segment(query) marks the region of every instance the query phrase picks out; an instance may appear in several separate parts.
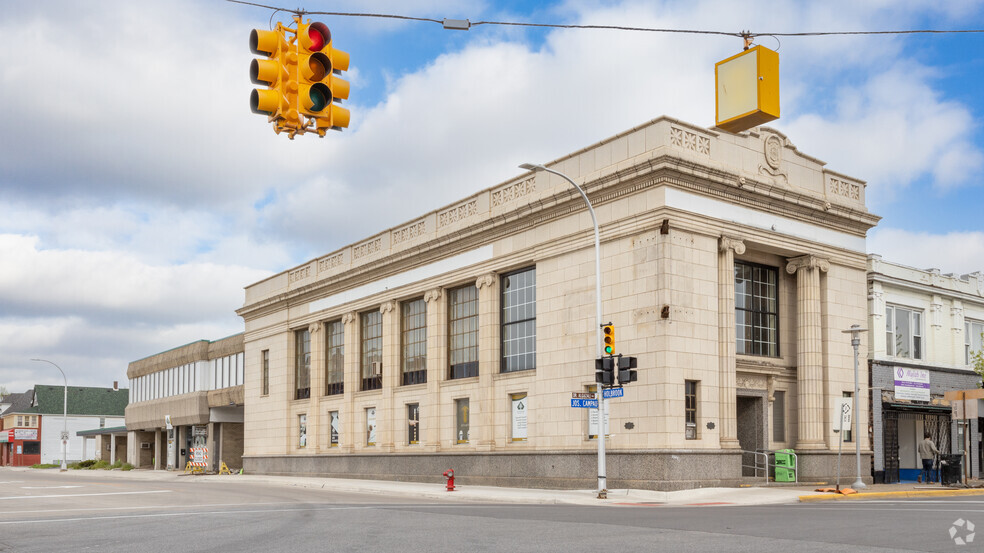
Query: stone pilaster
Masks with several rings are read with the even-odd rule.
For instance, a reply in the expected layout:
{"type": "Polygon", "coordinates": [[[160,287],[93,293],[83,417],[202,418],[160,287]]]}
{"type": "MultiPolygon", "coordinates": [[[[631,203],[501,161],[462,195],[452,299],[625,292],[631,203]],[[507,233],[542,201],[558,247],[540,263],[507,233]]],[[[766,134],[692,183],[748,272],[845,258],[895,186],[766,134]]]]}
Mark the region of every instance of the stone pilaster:
{"type": "Polygon", "coordinates": [[[308,328],[310,339],[310,364],[309,373],[310,395],[309,409],[307,413],[307,451],[316,453],[322,444],[319,439],[322,429],[320,425],[320,401],[324,393],[324,372],[325,366],[324,333],[321,332],[323,324],[320,322],[310,324],[308,328]]]}
{"type": "Polygon", "coordinates": [[[345,408],[339,413],[341,433],[339,437],[339,448],[346,452],[352,453],[362,434],[360,429],[356,427],[357,414],[355,410],[355,394],[359,387],[361,379],[359,372],[359,348],[358,315],[354,311],[343,315],[341,320],[344,328],[344,348],[345,354],[343,363],[344,367],[343,377],[344,401],[345,408]]]}
{"type": "Polygon", "coordinates": [[[420,441],[426,451],[439,451],[442,437],[441,418],[442,410],[447,409],[443,402],[440,383],[446,379],[448,371],[446,294],[440,287],[425,292],[424,299],[427,306],[427,390],[432,402],[420,405],[420,441]]]}
{"type": "Polygon", "coordinates": [[[719,314],[718,318],[719,332],[719,400],[720,448],[725,449],[736,449],[740,447],[737,437],[736,389],[736,354],[734,254],[744,254],[746,247],[740,239],[722,236],[719,241],[718,268],[718,283],[719,293],[718,302],[719,314]]]}
{"type": "Polygon", "coordinates": [[[829,270],[829,262],[824,258],[812,255],[806,255],[789,259],[786,268],[787,273],[796,275],[797,283],[797,333],[798,437],[796,449],[807,450],[822,449],[826,447],[824,436],[824,415],[825,400],[823,384],[823,351],[821,305],[820,273],[829,270]]]}
{"type": "Polygon", "coordinates": [[[478,401],[472,404],[472,425],[471,430],[472,442],[479,451],[490,451],[495,449],[494,422],[494,388],[492,375],[499,372],[499,332],[500,334],[498,313],[499,303],[499,276],[493,273],[481,276],[476,282],[479,302],[479,382],[478,401]]]}
{"type": "Polygon", "coordinates": [[[380,309],[382,320],[382,361],[383,365],[382,374],[382,398],[377,407],[377,447],[384,452],[390,452],[394,450],[397,428],[403,428],[398,422],[403,420],[402,415],[396,412],[394,391],[400,386],[402,377],[400,346],[400,310],[397,302],[389,301],[381,304],[380,309]]]}

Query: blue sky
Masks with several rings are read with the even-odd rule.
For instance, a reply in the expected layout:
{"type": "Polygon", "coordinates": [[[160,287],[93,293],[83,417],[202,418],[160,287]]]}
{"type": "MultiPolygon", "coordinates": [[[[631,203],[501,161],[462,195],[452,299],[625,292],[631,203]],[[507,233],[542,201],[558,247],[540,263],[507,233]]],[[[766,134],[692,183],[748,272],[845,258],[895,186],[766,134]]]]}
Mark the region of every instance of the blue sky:
{"type": "MultiPolygon", "coordinates": [[[[0,385],[19,392],[37,383],[60,383],[58,372],[29,358],[48,358],[66,369],[72,384],[106,386],[125,381],[126,363],[197,339],[218,339],[243,329],[233,310],[242,305],[244,286],[516,176],[518,163],[548,161],[664,114],[702,126],[713,125],[713,64],[740,51],[740,39],[722,36],[486,26],[451,32],[434,23],[346,17],[316,17],[331,26],[336,47],[351,53],[352,125],[344,132],[289,141],[248,110],[249,30],[268,27],[271,11],[217,0],[50,2],[5,4],[0,33],[9,45],[0,55],[0,277],[0,385]]],[[[867,181],[868,210],[884,218],[868,237],[868,250],[896,262],[961,274],[984,270],[984,231],[979,214],[983,205],[984,133],[979,122],[983,114],[984,34],[793,37],[757,39],[780,54],[782,118],[771,124],[802,151],[826,162],[829,169],[867,181]]],[[[984,1],[897,0],[808,2],[636,1],[497,2],[477,0],[307,2],[306,10],[395,14],[415,17],[765,32],[913,29],[984,29],[984,1]]]]}

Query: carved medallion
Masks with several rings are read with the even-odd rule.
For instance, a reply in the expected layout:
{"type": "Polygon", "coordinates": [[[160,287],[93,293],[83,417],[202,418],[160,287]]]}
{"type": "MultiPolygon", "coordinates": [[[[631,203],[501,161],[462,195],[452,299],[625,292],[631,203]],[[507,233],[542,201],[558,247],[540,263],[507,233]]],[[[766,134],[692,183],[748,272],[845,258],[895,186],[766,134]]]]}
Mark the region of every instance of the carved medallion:
{"type": "Polygon", "coordinates": [[[780,168],[782,157],[782,141],[775,135],[771,135],[765,140],[764,147],[764,151],[767,163],[772,169],[777,170],[780,168]]]}

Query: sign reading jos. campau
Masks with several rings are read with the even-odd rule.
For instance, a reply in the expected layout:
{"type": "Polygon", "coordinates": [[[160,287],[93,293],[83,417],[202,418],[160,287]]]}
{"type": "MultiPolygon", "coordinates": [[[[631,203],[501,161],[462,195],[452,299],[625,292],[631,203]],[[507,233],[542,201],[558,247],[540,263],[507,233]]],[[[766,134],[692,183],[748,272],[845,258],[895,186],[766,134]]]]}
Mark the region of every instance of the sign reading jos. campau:
{"type": "Polygon", "coordinates": [[[896,367],[894,376],[895,394],[895,399],[900,399],[918,401],[930,401],[930,374],[928,370],[917,369],[900,367],[896,367]]]}

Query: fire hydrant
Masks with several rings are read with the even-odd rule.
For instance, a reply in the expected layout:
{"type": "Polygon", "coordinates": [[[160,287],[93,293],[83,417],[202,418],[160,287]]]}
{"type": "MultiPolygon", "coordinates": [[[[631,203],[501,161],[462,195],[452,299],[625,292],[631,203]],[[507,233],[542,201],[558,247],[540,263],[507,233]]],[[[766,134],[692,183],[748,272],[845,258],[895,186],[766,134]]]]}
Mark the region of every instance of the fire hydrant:
{"type": "Polygon", "coordinates": [[[443,476],[447,478],[447,482],[446,486],[448,491],[455,491],[454,478],[454,473],[453,469],[449,469],[443,473],[443,476]]]}

